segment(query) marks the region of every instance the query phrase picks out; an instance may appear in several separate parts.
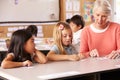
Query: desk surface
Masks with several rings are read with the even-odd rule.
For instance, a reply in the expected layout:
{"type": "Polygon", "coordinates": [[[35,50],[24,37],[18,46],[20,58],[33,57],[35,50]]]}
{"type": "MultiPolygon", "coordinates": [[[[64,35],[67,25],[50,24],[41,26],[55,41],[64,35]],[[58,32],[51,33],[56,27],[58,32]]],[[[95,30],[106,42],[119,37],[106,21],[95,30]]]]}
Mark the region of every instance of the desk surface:
{"type": "Polygon", "coordinates": [[[0,76],[4,77],[11,80],[37,80],[50,79],[63,78],[73,76],[79,76],[94,73],[98,73],[108,71],[116,70],[120,69],[120,59],[113,60],[109,59],[101,58],[87,58],[89,59],[84,59],[80,61],[63,61],[49,62],[46,64],[34,64],[33,66],[29,67],[24,67],[9,69],[1,69],[0,67],[0,76]]]}

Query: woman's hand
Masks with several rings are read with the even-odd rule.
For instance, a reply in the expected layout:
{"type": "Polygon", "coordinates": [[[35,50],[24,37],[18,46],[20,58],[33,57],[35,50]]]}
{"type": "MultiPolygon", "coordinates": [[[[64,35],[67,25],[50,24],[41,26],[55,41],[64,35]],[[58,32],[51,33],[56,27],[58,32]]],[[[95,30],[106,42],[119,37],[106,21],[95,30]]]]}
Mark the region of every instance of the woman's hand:
{"type": "Polygon", "coordinates": [[[120,57],[120,50],[116,51],[112,51],[109,55],[105,56],[110,59],[116,59],[120,57]]]}
{"type": "Polygon", "coordinates": [[[97,49],[92,49],[94,50],[90,51],[89,55],[91,56],[89,57],[99,57],[99,53],[98,53],[97,49]]]}
{"type": "Polygon", "coordinates": [[[32,65],[33,63],[31,61],[27,60],[23,62],[23,66],[27,66],[28,67],[32,65]]]}

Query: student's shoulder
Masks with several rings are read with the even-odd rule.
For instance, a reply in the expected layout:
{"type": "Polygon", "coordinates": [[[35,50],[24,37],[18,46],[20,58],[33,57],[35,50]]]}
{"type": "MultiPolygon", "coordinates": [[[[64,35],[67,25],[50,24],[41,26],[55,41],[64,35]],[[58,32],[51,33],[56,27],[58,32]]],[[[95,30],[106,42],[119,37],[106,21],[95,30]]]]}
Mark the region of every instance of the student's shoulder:
{"type": "Polygon", "coordinates": [[[120,28],[120,24],[115,22],[110,22],[110,26],[119,26],[120,28]]]}
{"type": "Polygon", "coordinates": [[[59,49],[57,45],[53,45],[50,51],[54,51],[56,54],[60,54],[60,53],[59,49]]]}
{"type": "Polygon", "coordinates": [[[51,50],[55,50],[58,49],[58,46],[54,44],[51,49],[51,50]]]}
{"type": "Polygon", "coordinates": [[[119,30],[120,32],[120,24],[115,22],[110,22],[109,26],[111,28],[109,29],[115,30],[119,30]]]}
{"type": "Polygon", "coordinates": [[[12,56],[14,57],[14,53],[7,53],[7,55],[12,56]]]}
{"type": "Polygon", "coordinates": [[[72,52],[76,54],[78,53],[74,45],[72,43],[70,46],[70,49],[72,49],[72,52]]]}
{"type": "Polygon", "coordinates": [[[51,47],[57,47],[57,45],[55,44],[51,47]]]}
{"type": "Polygon", "coordinates": [[[13,60],[12,59],[14,58],[14,54],[12,53],[7,53],[5,59],[13,60]]]}

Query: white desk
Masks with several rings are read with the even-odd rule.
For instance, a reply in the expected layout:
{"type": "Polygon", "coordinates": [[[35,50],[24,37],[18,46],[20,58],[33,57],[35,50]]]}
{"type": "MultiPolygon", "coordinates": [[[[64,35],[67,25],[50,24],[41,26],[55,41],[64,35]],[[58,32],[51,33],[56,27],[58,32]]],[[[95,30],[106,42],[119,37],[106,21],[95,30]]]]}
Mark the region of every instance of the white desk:
{"type": "Polygon", "coordinates": [[[1,69],[0,67],[0,76],[4,77],[10,80],[37,80],[52,79],[56,79],[61,78],[59,79],[72,77],[79,76],[80,76],[99,73],[112,71],[117,70],[119,70],[120,68],[120,59],[115,60],[105,59],[102,60],[100,57],[100,59],[96,58],[87,58],[89,59],[85,59],[80,61],[63,61],[49,62],[46,64],[35,64],[31,67],[24,67],[9,69],[1,69]]]}

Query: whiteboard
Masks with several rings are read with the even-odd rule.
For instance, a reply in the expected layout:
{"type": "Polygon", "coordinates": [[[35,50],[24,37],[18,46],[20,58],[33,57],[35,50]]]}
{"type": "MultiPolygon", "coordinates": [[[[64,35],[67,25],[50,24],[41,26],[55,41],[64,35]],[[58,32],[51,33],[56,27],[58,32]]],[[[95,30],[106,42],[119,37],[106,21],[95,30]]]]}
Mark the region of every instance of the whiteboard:
{"type": "Polygon", "coordinates": [[[0,22],[45,22],[58,21],[59,19],[59,0],[0,0],[0,22]]]}

